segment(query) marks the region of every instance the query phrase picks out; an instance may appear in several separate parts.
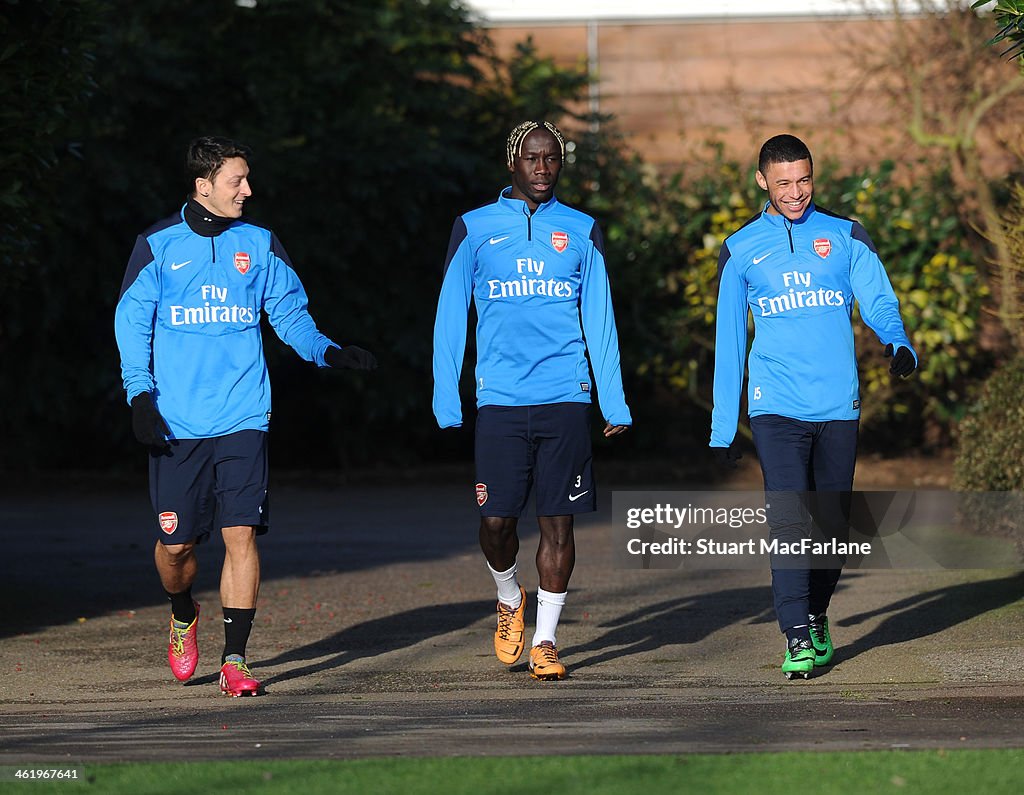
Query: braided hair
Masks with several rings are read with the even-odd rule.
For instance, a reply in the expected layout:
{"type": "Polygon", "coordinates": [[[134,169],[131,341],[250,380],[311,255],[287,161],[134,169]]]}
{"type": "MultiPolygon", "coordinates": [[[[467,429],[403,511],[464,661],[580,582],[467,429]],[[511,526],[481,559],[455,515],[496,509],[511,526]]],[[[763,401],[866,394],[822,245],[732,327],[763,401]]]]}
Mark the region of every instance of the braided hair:
{"type": "Polygon", "coordinates": [[[559,145],[563,162],[565,158],[565,142],[562,132],[553,124],[546,121],[524,121],[515,127],[508,136],[506,150],[507,166],[512,169],[515,156],[521,155],[523,143],[528,134],[539,128],[544,128],[553,135],[559,145]]]}

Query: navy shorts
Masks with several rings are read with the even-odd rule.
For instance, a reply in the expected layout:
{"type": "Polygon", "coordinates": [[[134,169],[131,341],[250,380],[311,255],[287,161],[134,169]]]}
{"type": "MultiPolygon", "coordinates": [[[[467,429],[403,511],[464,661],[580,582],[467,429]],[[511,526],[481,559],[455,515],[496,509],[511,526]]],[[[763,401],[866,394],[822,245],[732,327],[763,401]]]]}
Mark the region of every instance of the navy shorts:
{"type": "Polygon", "coordinates": [[[530,406],[484,406],[479,409],[476,422],[475,445],[477,502],[483,517],[520,517],[532,489],[536,494],[536,515],[541,516],[561,516],[594,511],[596,507],[595,485],[592,472],[592,462],[590,404],[570,402],[530,406]]]}
{"type": "Polygon", "coordinates": [[[172,440],[169,451],[150,455],[150,497],[157,519],[159,540],[165,544],[202,543],[216,527],[253,526],[259,535],[268,531],[268,474],[267,433],[259,430],[244,430],[220,437],[172,440]]]}

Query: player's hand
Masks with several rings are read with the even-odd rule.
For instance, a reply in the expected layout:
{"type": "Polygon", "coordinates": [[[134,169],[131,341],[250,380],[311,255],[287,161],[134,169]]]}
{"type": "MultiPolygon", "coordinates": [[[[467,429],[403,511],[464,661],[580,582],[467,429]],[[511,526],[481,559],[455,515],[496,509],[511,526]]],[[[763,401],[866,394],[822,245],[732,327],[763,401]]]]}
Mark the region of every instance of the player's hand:
{"type": "Polygon", "coordinates": [[[603,434],[606,438],[624,433],[631,426],[625,425],[612,425],[609,421],[604,429],[603,434]]]}
{"type": "Polygon", "coordinates": [[[353,345],[342,348],[331,346],[325,353],[325,360],[331,368],[341,368],[359,370],[372,370],[377,368],[377,361],[374,355],[368,351],[353,345]]]}
{"type": "Polygon", "coordinates": [[[893,358],[889,368],[891,374],[901,377],[905,377],[909,375],[917,368],[917,364],[911,351],[905,346],[901,346],[894,352],[894,345],[890,343],[886,346],[884,354],[886,358],[893,358]]]}
{"type": "Polygon", "coordinates": [[[730,469],[737,469],[738,465],[738,461],[742,458],[742,453],[734,443],[727,447],[713,447],[712,451],[716,464],[723,468],[730,469]]]}
{"type": "Polygon", "coordinates": [[[139,442],[153,449],[164,450],[168,448],[167,436],[170,434],[169,429],[153,402],[151,392],[141,392],[131,400],[133,433],[139,442]]]}

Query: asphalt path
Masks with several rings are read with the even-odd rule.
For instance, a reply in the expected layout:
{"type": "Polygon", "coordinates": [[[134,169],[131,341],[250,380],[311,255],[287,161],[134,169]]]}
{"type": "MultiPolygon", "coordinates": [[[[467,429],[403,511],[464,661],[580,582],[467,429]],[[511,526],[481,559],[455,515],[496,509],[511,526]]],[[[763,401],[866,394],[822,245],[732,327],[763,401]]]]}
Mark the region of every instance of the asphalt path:
{"type": "MultiPolygon", "coordinates": [[[[602,511],[577,520],[577,565],[557,641],[571,675],[562,682],[534,682],[522,661],[508,668],[493,657],[494,589],[478,549],[472,484],[329,485],[293,482],[273,487],[272,532],[261,540],[264,580],[248,658],[266,688],[259,698],[220,697],[216,678],[222,635],[216,589],[222,546],[216,539],[200,549],[201,659],[196,676],[184,686],[174,681],[165,663],[167,605],[153,571],[149,507],[144,484],[67,484],[0,495],[4,620],[0,627],[0,763],[166,760],[179,754],[185,737],[193,760],[351,757],[1023,747],[1024,743],[1024,572],[1017,569],[847,571],[830,609],[837,649],[835,664],[806,681],[786,682],[779,670],[784,644],[773,617],[768,570],[628,570],[617,562],[608,486],[602,511]]],[[[529,594],[528,632],[532,632],[537,534],[532,516],[523,518],[520,569],[529,594]]]]}

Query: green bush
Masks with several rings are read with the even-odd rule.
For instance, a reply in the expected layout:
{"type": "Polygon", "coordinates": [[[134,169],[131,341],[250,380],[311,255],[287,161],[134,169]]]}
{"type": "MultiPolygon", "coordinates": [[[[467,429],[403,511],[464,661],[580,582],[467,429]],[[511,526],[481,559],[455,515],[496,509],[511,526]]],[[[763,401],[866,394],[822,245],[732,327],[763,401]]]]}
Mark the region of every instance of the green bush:
{"type": "Polygon", "coordinates": [[[986,382],[979,399],[970,409],[960,426],[954,470],[956,489],[966,491],[997,491],[1024,490],[1024,402],[1021,398],[1024,393],[1024,356],[1019,356],[998,368],[986,382]]]}
{"type": "MultiPolygon", "coordinates": [[[[131,435],[112,331],[114,303],[135,233],[180,206],[180,156],[190,136],[212,132],[238,137],[255,147],[253,219],[274,224],[306,285],[313,315],[331,337],[375,350],[382,369],[369,377],[317,372],[268,335],[267,352],[274,379],[276,466],[345,468],[469,457],[471,433],[439,433],[430,413],[431,330],[448,236],[454,215],[493,199],[505,181],[504,138],[513,124],[528,116],[554,119],[566,130],[570,151],[559,197],[598,217],[605,235],[627,393],[637,426],[613,453],[655,458],[707,444],[713,367],[717,258],[722,240],[759,209],[763,196],[753,181],[753,164],[729,161],[713,143],[707,156],[670,175],[660,173],[626,148],[612,126],[587,116],[585,63],[561,68],[527,42],[502,61],[461,4],[440,0],[264,0],[250,7],[227,0],[203,2],[42,0],[1,4],[0,29],[13,42],[0,57],[0,83],[14,99],[0,114],[7,157],[0,156],[0,354],[11,377],[0,381],[0,432],[20,469],[79,467],[86,448],[91,468],[137,466],[140,453],[131,435]],[[244,40],[236,58],[196,59],[196,29],[210,52],[227,52],[244,40]]],[[[893,382],[876,341],[860,342],[865,426],[882,444],[907,448],[946,441],[962,414],[968,388],[988,372],[977,342],[977,324],[986,295],[948,177],[925,164],[912,183],[890,164],[850,174],[824,164],[816,174],[821,206],[859,218],[876,241],[905,309],[908,330],[924,361],[915,378],[893,382]]]]}
{"type": "Polygon", "coordinates": [[[498,60],[462,5],[445,0],[262,0],[258,3],[109,0],[1,3],[0,85],[13,100],[0,109],[0,350],[9,378],[0,379],[1,431],[10,465],[24,469],[135,466],[144,460],[131,434],[112,331],[114,306],[135,235],[179,208],[187,187],[180,172],[185,145],[195,135],[214,133],[238,138],[253,147],[251,217],[278,232],[306,286],[318,326],[339,343],[366,346],[379,356],[381,371],[367,377],[320,371],[301,361],[270,332],[265,344],[274,384],[274,462],[279,467],[332,468],[466,455],[470,434],[439,433],[430,411],[431,330],[448,238],[455,215],[494,198],[505,180],[504,143],[508,130],[526,115],[565,116],[563,107],[586,93],[586,70],[557,68],[525,44],[508,63],[498,60]],[[201,30],[205,49],[231,57],[196,58],[196,32],[201,30]]]}
{"type": "Polygon", "coordinates": [[[899,300],[907,332],[920,357],[921,365],[913,377],[903,380],[892,378],[875,335],[860,321],[855,326],[861,372],[862,426],[878,429],[883,437],[904,439],[911,446],[949,447],[955,427],[969,402],[969,389],[989,372],[989,359],[979,343],[979,320],[990,293],[975,263],[979,259],[969,245],[968,233],[956,213],[956,195],[949,173],[941,169],[918,174],[911,187],[898,177],[893,162],[882,162],[878,169],[838,177],[828,186],[827,206],[859,220],[872,236],[899,300]]]}
{"type": "MultiPolygon", "coordinates": [[[[899,298],[907,331],[921,358],[922,367],[911,379],[893,380],[876,337],[858,320],[855,325],[861,374],[862,424],[870,438],[882,439],[886,450],[947,446],[965,405],[969,388],[988,373],[988,361],[978,343],[977,322],[989,292],[977,268],[967,229],[958,221],[955,196],[947,172],[923,168],[912,183],[888,160],[873,168],[843,173],[835,163],[822,163],[816,170],[816,204],[860,221],[873,239],[899,298]]],[[[652,381],[689,408],[699,407],[706,413],[699,420],[706,427],[711,403],[718,256],[723,240],[759,211],[765,199],[753,180],[753,165],[745,167],[722,157],[721,148],[711,145],[711,155],[698,168],[650,179],[626,193],[609,225],[609,262],[619,284],[621,271],[629,269],[630,301],[642,301],[644,310],[619,321],[632,343],[647,341],[622,358],[640,381],[652,381]]]]}
{"type": "Polygon", "coordinates": [[[982,533],[1012,538],[1020,554],[1024,554],[1024,444],[1024,404],[1020,397],[1024,392],[1024,356],[1018,356],[995,370],[984,385],[980,398],[976,401],[959,427],[958,448],[954,466],[954,488],[964,492],[960,508],[962,516],[969,517],[969,524],[982,533]],[[997,498],[980,492],[994,492],[1014,492],[997,498]]]}

